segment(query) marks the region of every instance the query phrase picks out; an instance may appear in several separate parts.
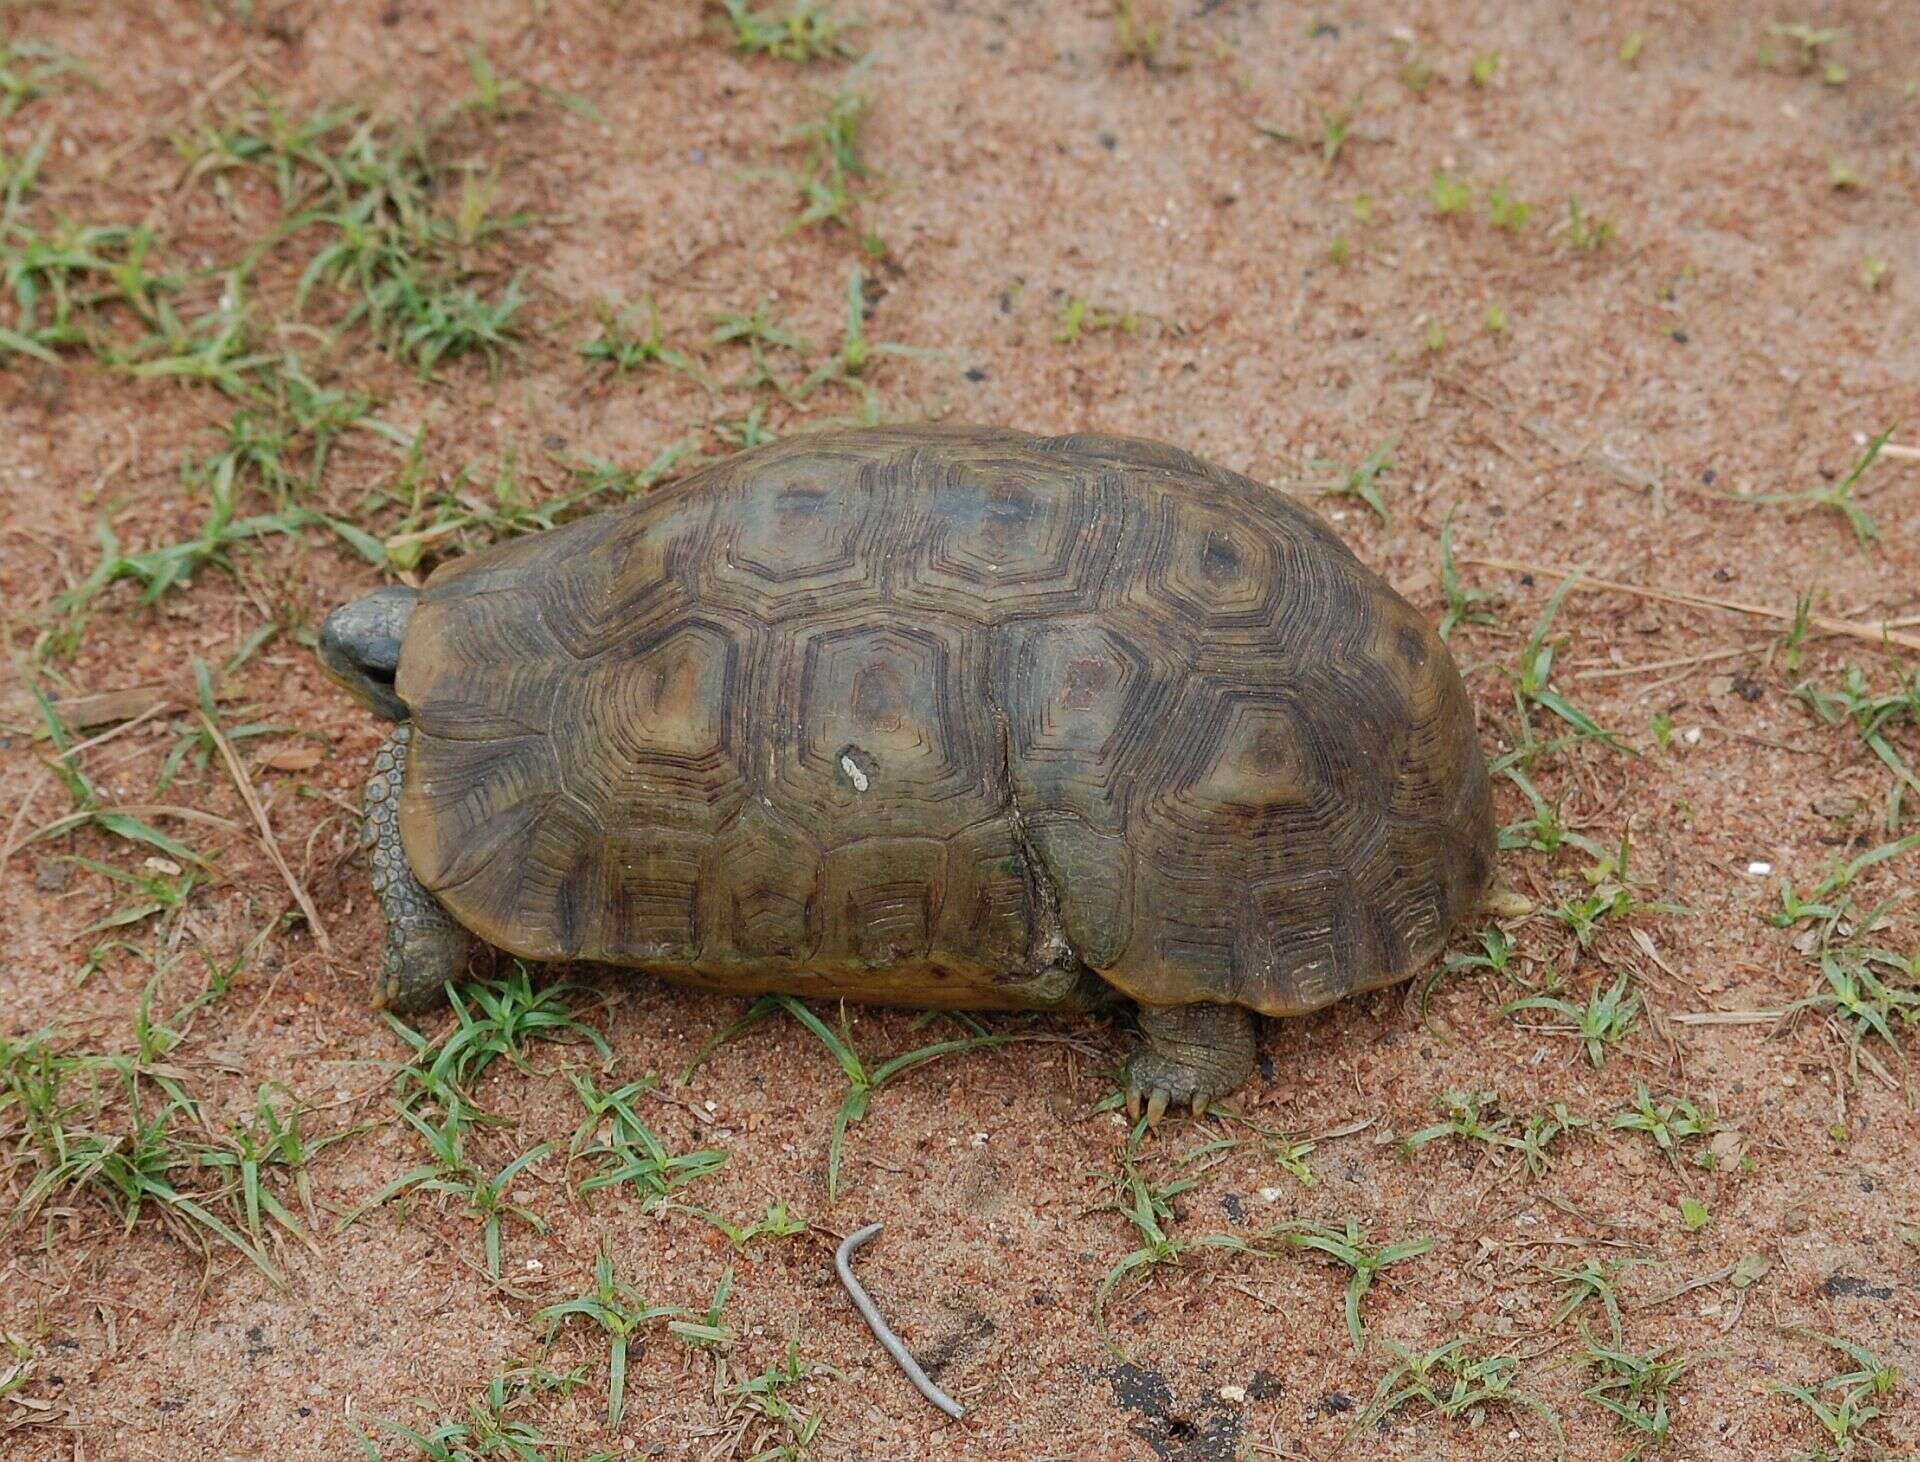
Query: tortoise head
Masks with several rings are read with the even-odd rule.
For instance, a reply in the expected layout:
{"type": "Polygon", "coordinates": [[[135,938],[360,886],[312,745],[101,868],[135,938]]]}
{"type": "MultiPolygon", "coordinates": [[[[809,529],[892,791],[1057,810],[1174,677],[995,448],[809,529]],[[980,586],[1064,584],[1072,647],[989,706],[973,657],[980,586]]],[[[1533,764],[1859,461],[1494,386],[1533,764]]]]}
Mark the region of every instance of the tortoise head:
{"type": "Polygon", "coordinates": [[[378,716],[395,721],[407,721],[410,713],[393,688],[405,629],[420,595],[413,588],[397,585],[384,587],[334,610],[325,620],[319,633],[318,656],[324,670],[378,716]]]}

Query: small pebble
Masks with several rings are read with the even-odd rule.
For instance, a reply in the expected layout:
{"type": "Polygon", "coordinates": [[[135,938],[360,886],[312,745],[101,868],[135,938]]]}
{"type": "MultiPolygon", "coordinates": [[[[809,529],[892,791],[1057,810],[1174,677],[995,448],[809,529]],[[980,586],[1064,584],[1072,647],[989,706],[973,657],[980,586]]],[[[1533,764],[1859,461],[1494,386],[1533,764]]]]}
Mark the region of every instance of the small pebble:
{"type": "Polygon", "coordinates": [[[1764,876],[1770,874],[1773,870],[1771,862],[1763,860],[1752,860],[1747,866],[1747,874],[1754,876],[1764,876]]]}
{"type": "Polygon", "coordinates": [[[1238,1385],[1226,1385],[1221,1387],[1218,1394],[1226,1402],[1237,1405],[1245,1402],[1248,1394],[1246,1388],[1238,1385]]]}

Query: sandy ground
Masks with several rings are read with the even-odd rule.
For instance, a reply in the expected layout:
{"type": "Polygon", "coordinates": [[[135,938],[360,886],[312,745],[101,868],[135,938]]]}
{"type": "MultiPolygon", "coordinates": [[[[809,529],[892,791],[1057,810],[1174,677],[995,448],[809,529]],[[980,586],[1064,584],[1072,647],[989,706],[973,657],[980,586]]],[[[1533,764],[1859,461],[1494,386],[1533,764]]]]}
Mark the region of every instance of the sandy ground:
{"type": "MultiPolygon", "coordinates": [[[[32,1032],[66,1055],[134,1053],[147,1115],[184,1092],[169,1183],[234,1222],[225,1173],[179,1158],[252,1116],[259,1087],[304,1104],[315,1209],[312,1249],[266,1226],[281,1286],[151,1198],[129,1230],[98,1184],[56,1188],[0,1241],[0,1450],[13,1457],[279,1456],[418,1455],[381,1424],[461,1424],[494,1378],[528,1365],[577,1379],[515,1399],[535,1455],[748,1456],[807,1435],[815,1457],[1535,1457],[1554,1444],[1525,1406],[1404,1407],[1355,1431],[1399,1347],[1515,1356],[1514,1387],[1554,1409],[1571,1457],[1618,1457],[1636,1438],[1595,1402],[1577,1323],[1607,1339],[1597,1304],[1559,1322],[1557,1268],[1618,1263],[1624,1351],[1686,1358],[1667,1392],[1672,1457],[1791,1456],[1823,1440],[1812,1411],[1779,1391],[1856,1369],[1790,1325],[1847,1338],[1905,1373],[1858,1444],[1908,1456],[1920,1435],[1920,1161],[1907,1055],[1818,1008],[1774,1016],[1824,985],[1778,895],[1886,842],[1887,769],[1850,726],[1822,726],[1794,686],[1891,685],[1914,652],[1816,632],[1793,667],[1778,623],[1725,602],[1869,623],[1920,613],[1920,460],[1884,456],[1856,489],[1881,538],[1863,550],[1837,511],[1730,501],[1839,484],[1883,426],[1920,444],[1920,10],[1903,0],[1766,6],[1220,2],[1138,14],[1167,27],[1151,64],[1126,60],[1114,17],[1096,5],[864,3],[852,44],[869,56],[855,226],[793,230],[792,133],[850,70],[735,52],[723,14],[651,1],[7,5],[13,76],[57,50],[86,64],[29,90],[0,127],[8,159],[52,139],[18,225],[148,224],[190,320],[282,216],[270,166],[195,167],[191,140],[275,101],[290,118],[361,104],[383,137],[433,117],[434,215],[457,223],[464,189],[524,224],[453,251],[483,294],[520,280],[522,341],[499,364],[455,358],[424,382],[323,289],[296,312],[293,288],[326,231],[270,241],[247,288],[259,350],[297,350],[322,384],[366,390],[402,441],[347,432],[304,501],[382,538],[473,518],[425,540],[423,566],[487,541],[502,469],[533,505],[569,492],[568,460],[642,466],[679,441],[717,455],[750,406],[782,434],[862,409],[860,394],[830,382],[799,402],[741,386],[747,352],[704,343],[712,314],[766,301],[810,349],[767,353],[791,382],[840,340],[849,268],[865,263],[868,339],[913,346],[867,371],[881,414],[1156,436],[1296,489],[1390,441],[1385,525],[1351,495],[1323,505],[1360,554],[1438,619],[1441,524],[1494,620],[1455,632],[1491,756],[1516,745],[1512,673],[1561,566],[1692,601],[1578,587],[1557,616],[1553,686],[1636,751],[1576,745],[1531,764],[1567,826],[1610,848],[1630,830],[1637,899],[1685,908],[1609,915],[1584,949],[1545,912],[1514,926],[1510,972],[1442,982],[1427,1027],[1399,990],[1266,1028],[1241,1112],[1311,1148],[1308,1184],[1243,1124],[1175,1122],[1138,1147],[1143,1183],[1197,1177],[1167,1205],[1172,1240],[1231,1233],[1277,1254],[1196,1253],[1122,1285],[1107,1310],[1123,1363],[1095,1332],[1094,1292],[1141,1236],[1114,1208],[1129,1129],[1104,1103],[1131,1039],[1126,1019],[994,1019],[1008,1044],[940,1059],[875,1092],[829,1200],[825,1151],[846,1084],[828,1052],[795,1021],[765,1021],[678,1084],[675,1074],[745,1004],[601,970],[546,971],[615,1054],[602,1087],[660,1073],[639,1109],[670,1152],[725,1151],[679,1198],[739,1224],[784,1201],[811,1227],[735,1251],[709,1221],[617,1190],[578,1194],[562,1156],[583,1111],[563,1071],[601,1064],[583,1039],[535,1043],[479,1078],[471,1158],[486,1173],[549,1141],[509,1189],[544,1228],[506,1218],[498,1283],[465,1203],[421,1197],[339,1220],[427,1157],[390,1103],[404,1046],[366,1006],[379,937],[352,814],[378,730],[313,664],[317,617],[380,576],[324,529],[256,538],[144,608],[121,582],[75,619],[55,605],[98,562],[97,520],[131,553],[193,537],[208,499],[180,464],[215,454],[237,403],[210,383],[136,375],[82,349],[0,357],[0,578],[9,653],[31,682],[62,698],[159,684],[171,707],[75,730],[101,806],[185,806],[223,821],[149,818],[218,864],[179,911],[95,932],[131,895],[72,856],[151,876],[151,850],[92,826],[35,837],[5,863],[0,1193],[16,1214],[50,1160],[20,1092],[32,1032]],[[724,1348],[641,1327],[617,1435],[607,1425],[609,1339],[577,1320],[549,1344],[535,1311],[589,1291],[599,1248],[645,1302],[705,1310],[731,1262],[724,1348]],[[156,792],[167,753],[194,738],[192,659],[221,663],[277,625],[220,689],[222,724],[286,728],[234,740],[279,848],[332,940],[325,956],[217,754],[156,792]],[[1448,1139],[1402,1154],[1447,1090],[1497,1090],[1507,1111],[1591,1117],[1536,1176],[1510,1151],[1448,1139]],[[1344,1270],[1257,1237],[1277,1222],[1354,1216],[1373,1240],[1432,1239],[1372,1286],[1359,1353],[1340,1313],[1344,1270]],[[719,393],[658,364],[605,380],[580,355],[597,301],[648,296],[719,393]],[[859,1263],[874,1295],[968,1418],[940,1418],[874,1346],[831,1276],[836,1238],[871,1220],[888,1227],[859,1263]],[[1625,975],[1643,1010],[1597,1069],[1551,1014],[1499,1009],[1557,971],[1578,1003],[1625,975]],[[1640,1083],[1718,1113],[1712,1171],[1609,1124],[1640,1083]],[[781,1422],[734,1388],[785,1363],[806,1365],[781,1422]],[[141,1042],[134,1014],[148,985],[178,1039],[141,1042]],[[1613,230],[1600,248],[1575,248],[1566,197],[1613,230]],[[1495,226],[1494,187],[1537,206],[1521,228],[1495,226]],[[1775,20],[1844,31],[1809,58],[1775,20]],[[493,105],[472,105],[476,49],[502,83],[493,105]],[[1318,120],[1359,100],[1332,162],[1318,120]],[[1435,173],[1470,189],[1462,212],[1438,211],[1435,173]],[[179,1012],[238,962],[224,993],[179,1012]]],[[[23,680],[4,689],[0,795],[11,847],[73,810],[23,680]]],[[[1545,909],[1589,896],[1588,853],[1508,853],[1509,875],[1545,909]]],[[[853,1044],[871,1061],[959,1031],[897,1011],[848,1009],[853,1044]]],[[[1912,850],[1866,868],[1846,892],[1865,910],[1914,882],[1912,850]]],[[[1900,906],[1868,942],[1911,957],[1916,921],[1900,906]]],[[[118,1095],[85,1127],[131,1139],[118,1095]]],[[[99,308],[124,345],[143,333],[124,306],[99,308]]],[[[1912,765],[1920,738],[1896,717],[1888,744],[1912,765]]],[[[308,1223],[287,1173],[266,1183],[308,1223]]],[[[251,478],[241,515],[275,505],[251,478]]],[[[1502,821],[1529,812],[1503,779],[1502,821]]]]}

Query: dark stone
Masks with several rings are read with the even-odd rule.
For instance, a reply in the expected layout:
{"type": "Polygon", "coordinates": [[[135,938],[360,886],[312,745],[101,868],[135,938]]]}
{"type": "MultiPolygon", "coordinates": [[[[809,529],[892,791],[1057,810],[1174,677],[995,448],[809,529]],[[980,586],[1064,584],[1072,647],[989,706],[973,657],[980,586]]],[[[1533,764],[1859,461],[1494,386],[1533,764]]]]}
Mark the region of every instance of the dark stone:
{"type": "Polygon", "coordinates": [[[1196,1407],[1182,1409],[1192,1414],[1176,1414],[1172,1387],[1161,1373],[1132,1363],[1119,1363],[1103,1371],[1120,1405],[1144,1419],[1132,1430],[1161,1462],[1233,1462],[1238,1456],[1244,1423],[1241,1413],[1208,1395],[1196,1407]]]}

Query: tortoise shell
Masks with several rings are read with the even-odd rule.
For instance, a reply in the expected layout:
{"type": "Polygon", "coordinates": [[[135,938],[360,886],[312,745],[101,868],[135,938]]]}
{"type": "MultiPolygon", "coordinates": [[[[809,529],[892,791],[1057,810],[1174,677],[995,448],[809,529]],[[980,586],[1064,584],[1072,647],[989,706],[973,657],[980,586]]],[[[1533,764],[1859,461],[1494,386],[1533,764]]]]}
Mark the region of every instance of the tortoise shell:
{"type": "Polygon", "coordinates": [[[973,1008],[1039,1004],[1089,969],[1141,1003],[1234,1002],[1268,1014],[1296,1014],[1405,976],[1431,957],[1492,876],[1494,834],[1488,779],[1468,699],[1447,650],[1426,623],[1309,511],[1271,489],[1171,448],[1127,438],[926,427],[814,435],[740,454],[630,505],[443,565],[429,578],[405,635],[395,686],[415,725],[399,819],[412,869],[457,920],[494,945],[535,960],[585,959],[646,968],[701,985],[973,1008]]]}

